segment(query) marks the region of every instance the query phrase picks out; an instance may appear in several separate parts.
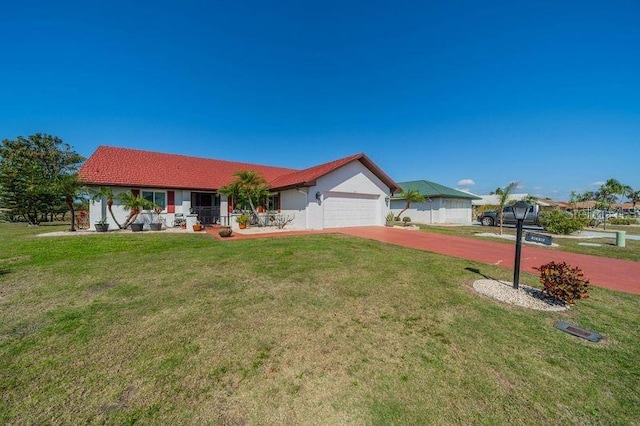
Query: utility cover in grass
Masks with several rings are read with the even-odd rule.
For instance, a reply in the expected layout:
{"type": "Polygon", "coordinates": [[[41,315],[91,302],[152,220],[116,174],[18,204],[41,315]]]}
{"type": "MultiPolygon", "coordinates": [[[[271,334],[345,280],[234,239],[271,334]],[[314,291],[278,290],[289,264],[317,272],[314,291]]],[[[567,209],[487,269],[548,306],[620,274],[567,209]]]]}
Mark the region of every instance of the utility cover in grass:
{"type": "Polygon", "coordinates": [[[577,325],[571,324],[563,321],[559,321],[553,325],[558,329],[566,332],[572,335],[588,340],[592,342],[598,342],[602,339],[602,335],[598,333],[588,330],[582,328],[577,325]]]}

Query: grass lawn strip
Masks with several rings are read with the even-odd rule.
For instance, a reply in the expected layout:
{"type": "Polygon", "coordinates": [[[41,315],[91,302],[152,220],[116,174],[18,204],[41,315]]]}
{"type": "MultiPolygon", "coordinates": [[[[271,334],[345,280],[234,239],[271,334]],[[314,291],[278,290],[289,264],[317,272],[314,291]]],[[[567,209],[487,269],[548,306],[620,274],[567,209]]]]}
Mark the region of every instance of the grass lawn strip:
{"type": "MultiPolygon", "coordinates": [[[[557,250],[575,253],[627,260],[640,262],[640,241],[627,239],[626,242],[626,247],[619,247],[615,246],[615,239],[611,238],[578,238],[571,236],[554,236],[553,239],[554,246],[546,246],[542,244],[530,244],[551,250],[557,250]],[[600,246],[583,246],[578,243],[585,242],[600,244],[600,246]]],[[[515,241],[499,236],[497,227],[469,226],[449,226],[423,225],[420,229],[424,232],[431,232],[472,238],[489,239],[493,241],[513,245],[515,241]],[[477,234],[487,234],[493,233],[497,234],[494,238],[477,234]]],[[[618,226],[614,229],[620,229],[633,228],[627,233],[637,235],[639,227],[618,226]]],[[[515,229],[504,227],[503,234],[515,237],[515,229]]],[[[607,226],[607,230],[612,230],[615,228],[607,226]]]]}

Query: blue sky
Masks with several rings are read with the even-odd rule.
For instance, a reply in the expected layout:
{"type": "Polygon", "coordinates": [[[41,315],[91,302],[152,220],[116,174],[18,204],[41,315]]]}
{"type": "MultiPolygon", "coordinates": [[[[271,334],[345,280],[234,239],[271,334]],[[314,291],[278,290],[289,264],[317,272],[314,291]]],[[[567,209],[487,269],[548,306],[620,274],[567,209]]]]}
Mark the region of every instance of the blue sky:
{"type": "Polygon", "coordinates": [[[40,132],[58,135],[87,157],[101,144],[301,168],[364,151],[397,181],[428,179],[454,188],[461,180],[473,180],[471,191],[482,194],[513,181],[521,182],[521,191],[566,200],[570,191],[596,189],[592,184],[612,177],[640,190],[640,1],[466,2],[225,1],[43,2],[4,2],[0,16],[0,137],[8,138],[40,132]]]}

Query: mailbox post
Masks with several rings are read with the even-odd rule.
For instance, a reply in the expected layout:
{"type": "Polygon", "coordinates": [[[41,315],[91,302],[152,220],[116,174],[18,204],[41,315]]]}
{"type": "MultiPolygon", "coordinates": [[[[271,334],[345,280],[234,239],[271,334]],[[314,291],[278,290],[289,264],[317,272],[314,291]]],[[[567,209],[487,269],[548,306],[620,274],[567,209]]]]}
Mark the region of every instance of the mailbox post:
{"type": "Polygon", "coordinates": [[[517,225],[516,246],[515,253],[514,276],[513,285],[514,289],[519,289],[519,276],[520,268],[521,252],[522,242],[521,244],[522,234],[523,222],[526,216],[527,212],[531,206],[527,202],[519,201],[513,205],[513,209],[514,215],[517,221],[517,225]]]}

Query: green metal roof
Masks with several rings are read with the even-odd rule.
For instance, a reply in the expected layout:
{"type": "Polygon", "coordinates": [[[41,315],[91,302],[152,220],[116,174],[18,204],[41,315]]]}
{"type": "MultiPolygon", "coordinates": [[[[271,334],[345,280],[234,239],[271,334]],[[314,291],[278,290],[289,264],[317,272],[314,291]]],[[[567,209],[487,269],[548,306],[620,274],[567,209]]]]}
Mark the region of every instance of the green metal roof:
{"type": "MultiPolygon", "coordinates": [[[[440,197],[447,198],[470,199],[481,199],[480,197],[461,191],[441,185],[437,183],[424,180],[417,180],[419,181],[399,182],[398,185],[404,190],[417,190],[422,195],[429,198],[440,197]]],[[[392,199],[402,199],[401,192],[393,195],[392,199]]]]}

